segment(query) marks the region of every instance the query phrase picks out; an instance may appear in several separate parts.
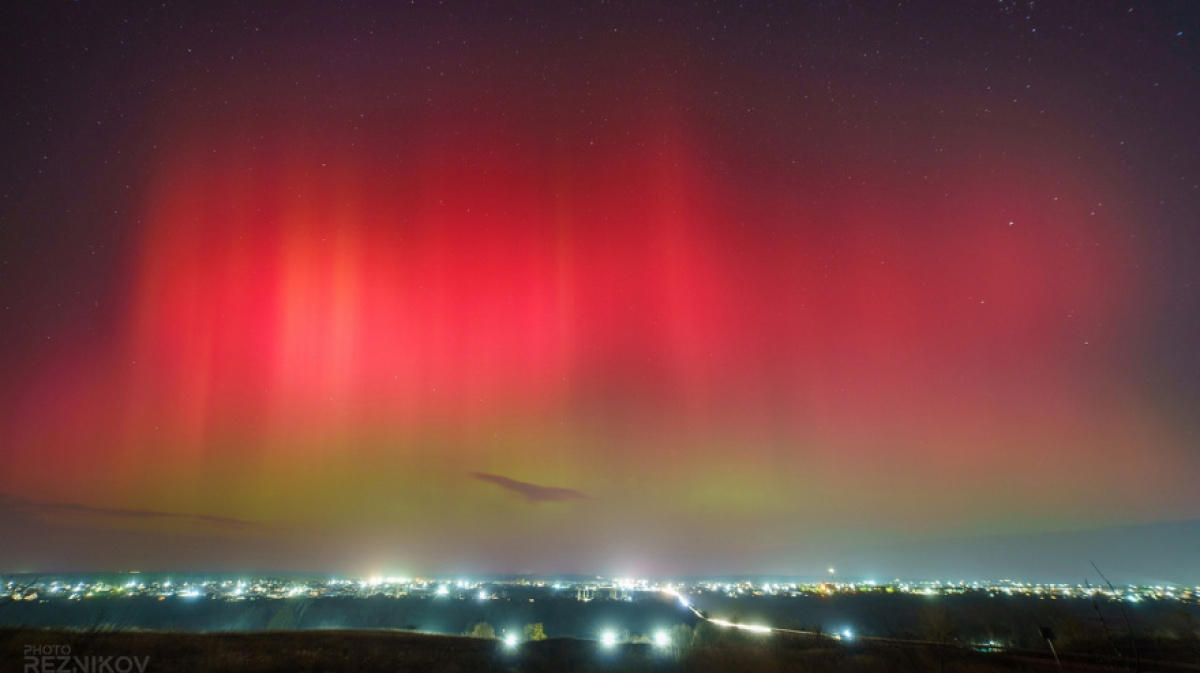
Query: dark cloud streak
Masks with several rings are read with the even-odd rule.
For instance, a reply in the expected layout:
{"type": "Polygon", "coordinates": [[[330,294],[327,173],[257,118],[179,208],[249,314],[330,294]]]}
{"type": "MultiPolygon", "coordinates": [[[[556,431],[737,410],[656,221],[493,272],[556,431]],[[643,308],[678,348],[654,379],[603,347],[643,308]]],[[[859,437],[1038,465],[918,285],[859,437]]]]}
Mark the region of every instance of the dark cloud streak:
{"type": "Polygon", "coordinates": [[[165,519],[207,524],[233,528],[261,527],[260,523],[233,518],[206,515],[135,509],[107,508],[64,502],[44,502],[22,499],[0,493],[0,512],[22,514],[29,517],[40,518],[56,516],[77,517],[98,517],[116,521],[159,519],[165,519]]]}
{"type": "Polygon", "coordinates": [[[471,472],[470,476],[475,479],[493,484],[521,496],[528,502],[532,503],[555,502],[592,499],[591,497],[575,489],[542,486],[497,475],[485,473],[471,472]]]}

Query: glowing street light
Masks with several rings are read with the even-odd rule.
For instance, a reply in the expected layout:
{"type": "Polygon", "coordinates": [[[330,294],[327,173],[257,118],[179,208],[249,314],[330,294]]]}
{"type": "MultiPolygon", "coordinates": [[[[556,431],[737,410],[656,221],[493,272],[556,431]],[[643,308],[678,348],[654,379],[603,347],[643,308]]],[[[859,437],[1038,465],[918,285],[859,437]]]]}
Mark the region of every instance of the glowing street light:
{"type": "Polygon", "coordinates": [[[611,630],[605,630],[601,636],[601,644],[606,648],[613,648],[617,643],[617,634],[611,630]]]}
{"type": "Polygon", "coordinates": [[[514,634],[507,634],[504,638],[504,643],[507,649],[513,649],[517,646],[518,642],[518,637],[514,634]]]}
{"type": "Polygon", "coordinates": [[[853,639],[853,634],[852,630],[848,629],[844,629],[841,634],[843,639],[848,641],[853,639]]]}
{"type": "Polygon", "coordinates": [[[660,630],[654,634],[654,645],[660,648],[666,648],[670,646],[671,642],[669,634],[666,631],[660,630]]]}

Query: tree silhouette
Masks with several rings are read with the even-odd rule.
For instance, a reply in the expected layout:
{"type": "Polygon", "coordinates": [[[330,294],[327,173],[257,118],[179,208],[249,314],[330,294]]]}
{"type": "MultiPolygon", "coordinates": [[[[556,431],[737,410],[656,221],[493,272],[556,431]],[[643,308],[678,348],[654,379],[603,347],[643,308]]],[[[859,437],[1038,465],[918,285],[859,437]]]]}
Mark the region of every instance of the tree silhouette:
{"type": "Polygon", "coordinates": [[[495,639],[496,635],[492,626],[486,622],[479,622],[474,624],[468,634],[471,637],[485,639],[495,639]]]}
{"type": "Polygon", "coordinates": [[[525,625],[524,632],[525,639],[531,641],[539,641],[547,639],[547,636],[544,631],[544,627],[542,622],[535,623],[530,623],[525,625]]]}

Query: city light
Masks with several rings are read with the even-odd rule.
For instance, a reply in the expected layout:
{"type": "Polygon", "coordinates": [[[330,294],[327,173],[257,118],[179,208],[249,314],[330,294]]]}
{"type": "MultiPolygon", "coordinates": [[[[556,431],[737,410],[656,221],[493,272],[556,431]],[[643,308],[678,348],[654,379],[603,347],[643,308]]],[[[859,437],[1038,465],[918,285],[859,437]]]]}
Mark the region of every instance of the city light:
{"type": "Polygon", "coordinates": [[[504,638],[504,642],[505,646],[509,649],[515,648],[518,644],[518,637],[514,634],[507,634],[504,638]]]}
{"type": "MultiPolygon", "coordinates": [[[[96,597],[155,597],[159,600],[179,599],[192,602],[199,599],[232,602],[278,599],[307,600],[378,597],[394,599],[444,597],[494,602],[510,587],[541,593],[521,597],[520,603],[554,595],[569,596],[582,603],[594,600],[620,602],[653,601],[661,605],[662,598],[668,595],[696,617],[715,626],[763,634],[777,632],[769,623],[745,624],[710,616],[705,608],[713,597],[735,598],[767,592],[790,599],[835,594],[903,594],[939,599],[962,595],[987,597],[1020,596],[1042,599],[1097,601],[1102,600],[1144,604],[1169,601],[1190,605],[1200,604],[1200,587],[1131,585],[1118,588],[1058,583],[1027,583],[1008,580],[986,581],[921,581],[831,582],[827,581],[755,583],[705,579],[661,584],[641,579],[614,580],[600,577],[574,582],[519,579],[475,582],[436,579],[380,578],[315,580],[285,577],[232,580],[197,577],[180,578],[178,582],[142,577],[132,583],[126,578],[115,584],[99,578],[81,582],[49,578],[33,582],[27,591],[17,592],[9,581],[3,592],[14,601],[90,600],[96,597]],[[552,593],[556,584],[564,594],[552,593]]],[[[665,629],[648,631],[638,640],[658,649],[680,646],[665,629]]],[[[828,637],[848,643],[880,635],[857,631],[845,623],[828,633],[828,637]]],[[[619,628],[596,633],[602,646],[610,649],[625,640],[619,628]]],[[[511,639],[499,636],[504,648],[511,639]]]]}

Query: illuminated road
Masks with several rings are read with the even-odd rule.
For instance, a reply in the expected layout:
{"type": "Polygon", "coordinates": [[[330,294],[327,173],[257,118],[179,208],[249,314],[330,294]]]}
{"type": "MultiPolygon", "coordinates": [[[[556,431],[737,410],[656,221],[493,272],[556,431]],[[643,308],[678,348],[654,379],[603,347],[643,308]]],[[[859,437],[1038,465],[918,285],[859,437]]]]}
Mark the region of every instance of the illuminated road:
{"type": "MultiPolygon", "coordinates": [[[[962,643],[856,635],[847,629],[840,634],[818,631],[811,631],[735,623],[722,619],[710,617],[677,591],[668,588],[664,592],[677,598],[681,604],[700,619],[724,628],[733,628],[763,634],[788,634],[851,643],[868,643],[907,647],[927,647],[979,651],[979,647],[993,647],[992,653],[1021,663],[1063,670],[1089,671],[1096,670],[1112,670],[1112,658],[1093,655],[1071,654],[1069,660],[1065,655],[1060,665],[1053,659],[1050,653],[1037,650],[1002,648],[990,644],[986,646],[962,643]]],[[[1142,659],[1136,662],[1131,659],[1120,663],[1154,666],[1155,670],[1172,671],[1200,671],[1200,665],[1185,663],[1142,659]]]]}
{"type": "Polygon", "coordinates": [[[816,637],[831,638],[837,640],[843,640],[842,636],[821,632],[779,628],[760,625],[754,625],[735,623],[722,619],[710,617],[696,607],[685,597],[673,589],[668,589],[663,592],[677,598],[681,604],[700,619],[725,628],[734,628],[763,634],[776,633],[784,633],[816,637]]]}

